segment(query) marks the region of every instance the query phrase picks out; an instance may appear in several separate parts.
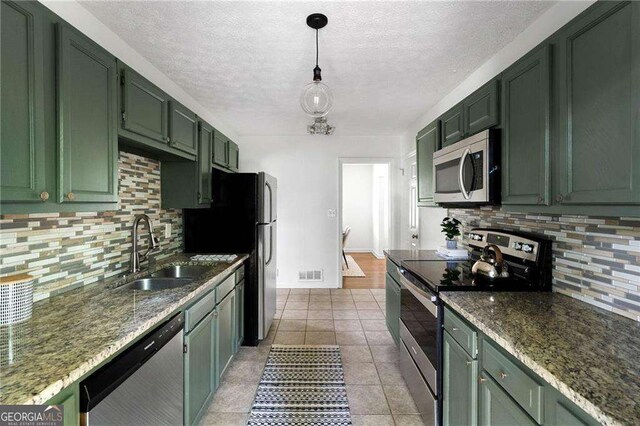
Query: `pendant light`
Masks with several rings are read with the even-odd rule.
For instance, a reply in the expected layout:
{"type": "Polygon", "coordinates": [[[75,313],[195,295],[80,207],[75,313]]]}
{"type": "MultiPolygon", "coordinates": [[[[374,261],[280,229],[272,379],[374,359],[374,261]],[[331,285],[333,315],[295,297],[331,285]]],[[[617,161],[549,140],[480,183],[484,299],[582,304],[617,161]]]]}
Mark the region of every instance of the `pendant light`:
{"type": "Polygon", "coordinates": [[[333,105],[333,95],[328,86],[321,82],[321,70],[318,64],[318,30],[326,26],[328,22],[328,18],[324,15],[319,13],[315,13],[307,16],[307,25],[316,30],[316,65],[313,71],[313,81],[305,86],[300,97],[300,104],[305,113],[312,117],[317,118],[326,116],[333,105]]]}

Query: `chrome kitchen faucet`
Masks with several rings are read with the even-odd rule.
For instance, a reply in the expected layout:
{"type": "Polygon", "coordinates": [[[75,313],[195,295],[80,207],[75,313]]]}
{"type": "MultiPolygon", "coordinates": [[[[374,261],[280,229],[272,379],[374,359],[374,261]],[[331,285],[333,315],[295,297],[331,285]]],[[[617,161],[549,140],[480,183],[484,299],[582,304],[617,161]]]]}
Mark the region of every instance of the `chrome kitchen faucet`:
{"type": "Polygon", "coordinates": [[[130,273],[135,273],[140,271],[140,262],[144,261],[151,251],[159,247],[158,241],[153,233],[153,226],[151,220],[148,215],[144,214],[135,215],[132,232],[132,243],[131,264],[130,273]],[[149,236],[149,246],[143,254],[138,253],[138,232],[137,230],[139,225],[142,221],[146,222],[149,236]]]}

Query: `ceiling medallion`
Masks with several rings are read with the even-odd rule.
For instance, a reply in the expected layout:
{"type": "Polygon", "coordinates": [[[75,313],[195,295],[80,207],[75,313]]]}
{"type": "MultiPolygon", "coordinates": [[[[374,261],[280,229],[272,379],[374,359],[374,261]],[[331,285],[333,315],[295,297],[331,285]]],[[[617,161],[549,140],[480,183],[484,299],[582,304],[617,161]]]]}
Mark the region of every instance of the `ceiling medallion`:
{"type": "Polygon", "coordinates": [[[313,70],[313,81],[304,87],[300,97],[300,104],[304,112],[315,119],[314,123],[307,127],[310,134],[332,134],[334,128],[328,125],[325,117],[331,109],[333,105],[333,94],[327,85],[322,83],[321,70],[318,64],[319,53],[318,42],[318,36],[319,30],[327,25],[329,19],[324,15],[319,13],[315,13],[308,16],[306,21],[308,26],[316,30],[316,64],[313,70]]]}
{"type": "Polygon", "coordinates": [[[327,121],[326,117],[316,117],[313,124],[307,126],[307,130],[309,134],[314,135],[332,135],[335,129],[335,127],[330,126],[327,121]]]}

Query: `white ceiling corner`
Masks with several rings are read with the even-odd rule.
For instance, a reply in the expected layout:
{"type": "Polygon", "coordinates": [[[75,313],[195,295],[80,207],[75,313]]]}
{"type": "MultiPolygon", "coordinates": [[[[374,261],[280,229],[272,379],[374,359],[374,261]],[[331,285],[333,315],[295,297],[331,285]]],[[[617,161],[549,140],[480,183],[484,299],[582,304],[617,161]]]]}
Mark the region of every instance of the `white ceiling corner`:
{"type": "Polygon", "coordinates": [[[335,98],[334,108],[328,115],[329,123],[337,127],[335,135],[401,135],[408,126],[461,82],[468,75],[513,39],[554,3],[537,1],[491,2],[360,1],[124,1],[80,1],[85,8],[216,116],[231,124],[239,135],[302,135],[312,120],[304,115],[298,103],[299,95],[304,85],[311,81],[315,58],[314,31],[306,26],[306,15],[320,11],[328,16],[330,22],[320,33],[320,64],[324,81],[333,91],[335,98]]]}

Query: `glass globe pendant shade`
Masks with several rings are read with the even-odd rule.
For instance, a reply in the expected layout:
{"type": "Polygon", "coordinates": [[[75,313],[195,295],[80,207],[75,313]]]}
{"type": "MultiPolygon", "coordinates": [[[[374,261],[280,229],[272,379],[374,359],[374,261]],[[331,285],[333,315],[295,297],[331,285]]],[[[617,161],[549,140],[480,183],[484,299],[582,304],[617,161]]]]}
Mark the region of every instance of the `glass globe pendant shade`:
{"type": "Polygon", "coordinates": [[[325,116],[331,109],[333,105],[333,95],[329,87],[320,81],[316,80],[305,86],[300,97],[300,104],[305,113],[312,117],[316,118],[325,116]]]}

